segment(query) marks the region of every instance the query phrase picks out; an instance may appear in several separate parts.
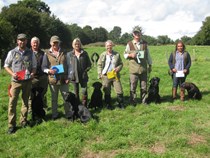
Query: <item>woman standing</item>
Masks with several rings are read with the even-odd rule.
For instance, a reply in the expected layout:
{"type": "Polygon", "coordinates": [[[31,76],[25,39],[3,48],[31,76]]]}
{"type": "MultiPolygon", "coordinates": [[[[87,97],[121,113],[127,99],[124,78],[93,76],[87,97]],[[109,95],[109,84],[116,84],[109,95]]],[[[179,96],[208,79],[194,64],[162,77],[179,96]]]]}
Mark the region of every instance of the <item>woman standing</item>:
{"type": "Polygon", "coordinates": [[[181,88],[181,84],[185,82],[186,78],[189,73],[190,68],[191,64],[191,59],[190,54],[186,51],[185,50],[185,46],[183,42],[182,41],[178,41],[175,47],[175,51],[171,53],[170,58],[169,56],[168,64],[170,68],[171,73],[173,81],[172,94],[172,98],[173,100],[176,99],[177,95],[177,88],[179,85],[180,89],[180,100],[183,101],[184,101],[185,93],[183,92],[185,92],[183,88],[181,88]]]}
{"type": "Polygon", "coordinates": [[[82,104],[85,106],[87,106],[87,101],[88,95],[87,91],[88,73],[91,67],[91,62],[87,52],[82,48],[82,44],[79,38],[75,38],[72,43],[73,50],[70,53],[69,51],[70,58],[70,62],[72,66],[71,78],[71,82],[72,82],[74,88],[74,92],[77,98],[79,99],[79,84],[80,84],[82,92],[82,104]]]}

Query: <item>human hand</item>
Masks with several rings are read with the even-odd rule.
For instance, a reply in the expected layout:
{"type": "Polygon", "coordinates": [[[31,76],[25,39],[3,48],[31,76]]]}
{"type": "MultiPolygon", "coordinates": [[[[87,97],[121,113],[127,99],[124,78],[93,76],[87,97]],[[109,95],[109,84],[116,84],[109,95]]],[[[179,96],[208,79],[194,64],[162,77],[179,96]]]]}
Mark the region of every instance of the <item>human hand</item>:
{"type": "Polygon", "coordinates": [[[131,58],[136,58],[136,53],[130,53],[129,56],[131,58]]]}
{"type": "Polygon", "coordinates": [[[53,75],[56,74],[56,70],[54,69],[50,69],[49,72],[49,74],[53,75]]]}
{"type": "Polygon", "coordinates": [[[176,73],[178,71],[174,68],[173,67],[172,72],[176,73]]]}
{"type": "Polygon", "coordinates": [[[183,73],[187,73],[187,69],[185,69],[184,68],[183,73]]]}

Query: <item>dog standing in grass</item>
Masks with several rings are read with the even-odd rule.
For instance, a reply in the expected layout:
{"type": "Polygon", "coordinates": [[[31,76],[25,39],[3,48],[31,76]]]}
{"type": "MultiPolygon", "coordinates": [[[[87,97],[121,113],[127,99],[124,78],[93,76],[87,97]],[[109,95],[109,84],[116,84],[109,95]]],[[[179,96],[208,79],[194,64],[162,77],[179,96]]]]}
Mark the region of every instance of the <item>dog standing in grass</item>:
{"type": "Polygon", "coordinates": [[[92,86],[94,89],[93,93],[92,93],[90,102],[88,107],[92,108],[94,107],[96,111],[96,108],[102,108],[103,106],[103,99],[102,101],[103,95],[101,89],[102,88],[102,84],[99,82],[94,82],[92,85],[92,86]]]}
{"type": "Polygon", "coordinates": [[[45,120],[45,116],[46,114],[44,108],[44,103],[42,97],[42,93],[44,89],[40,87],[35,87],[37,88],[33,88],[32,91],[32,102],[31,106],[32,110],[32,120],[37,122],[38,124],[42,122],[42,120],[45,120]]]}
{"type": "Polygon", "coordinates": [[[183,88],[187,90],[188,94],[188,98],[190,99],[194,99],[201,100],[202,99],[202,95],[198,87],[193,83],[188,82],[184,82],[181,86],[183,88]]]}
{"type": "Polygon", "coordinates": [[[88,107],[86,107],[82,104],[81,103],[74,93],[70,92],[64,92],[64,99],[67,105],[69,105],[69,116],[68,120],[71,121],[73,121],[77,119],[78,117],[82,123],[84,123],[88,122],[91,118],[91,114],[87,108],[88,107]]]}
{"type": "Polygon", "coordinates": [[[148,91],[148,96],[146,100],[146,104],[148,104],[152,102],[155,102],[156,104],[161,102],[161,101],[159,93],[159,86],[160,78],[158,77],[153,77],[150,81],[150,85],[148,91]]]}

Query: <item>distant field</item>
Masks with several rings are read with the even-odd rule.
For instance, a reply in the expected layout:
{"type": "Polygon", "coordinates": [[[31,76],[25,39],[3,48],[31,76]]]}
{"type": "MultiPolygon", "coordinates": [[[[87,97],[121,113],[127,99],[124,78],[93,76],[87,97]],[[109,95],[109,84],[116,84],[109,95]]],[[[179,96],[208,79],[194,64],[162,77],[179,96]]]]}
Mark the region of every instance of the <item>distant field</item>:
{"type": "MultiPolygon", "coordinates": [[[[7,109],[8,101],[7,88],[10,82],[10,78],[3,69],[0,73],[0,85],[1,89],[0,94],[0,155],[2,158],[13,157],[37,157],[54,158],[61,157],[72,158],[76,157],[89,158],[105,158],[116,157],[120,158],[159,157],[163,158],[176,157],[210,157],[210,121],[209,117],[210,111],[210,69],[210,47],[206,46],[187,46],[187,50],[191,53],[192,63],[190,74],[186,81],[195,83],[200,89],[203,95],[203,99],[199,101],[188,100],[184,102],[176,101],[170,102],[172,82],[170,77],[167,73],[168,69],[167,61],[170,54],[174,49],[173,45],[169,46],[148,46],[153,60],[152,72],[148,78],[156,76],[160,77],[160,94],[162,99],[162,103],[158,105],[153,103],[148,106],[138,104],[135,108],[129,105],[128,99],[129,97],[129,83],[128,62],[123,57],[125,46],[115,46],[114,49],[120,53],[123,60],[124,66],[121,72],[121,79],[123,86],[125,101],[127,106],[125,110],[121,110],[117,108],[112,111],[105,109],[98,111],[91,110],[94,117],[91,121],[84,125],[77,121],[73,123],[67,121],[63,115],[63,101],[59,96],[59,106],[60,118],[55,121],[50,120],[51,114],[50,94],[48,89],[48,103],[47,116],[49,120],[37,126],[20,129],[13,135],[6,134],[7,128],[7,109]]],[[[98,81],[96,67],[93,66],[89,73],[89,82],[88,86],[89,98],[93,90],[91,86],[93,82],[98,81]]],[[[93,52],[101,53],[106,49],[102,47],[84,47],[91,57],[93,52]]],[[[116,105],[116,94],[112,90],[113,105],[116,105]]],[[[20,107],[21,101],[19,101],[17,110],[18,118],[20,114],[20,107]]],[[[72,92],[73,88],[70,84],[70,89],[72,92]]],[[[137,93],[139,99],[139,87],[137,93]]]]}

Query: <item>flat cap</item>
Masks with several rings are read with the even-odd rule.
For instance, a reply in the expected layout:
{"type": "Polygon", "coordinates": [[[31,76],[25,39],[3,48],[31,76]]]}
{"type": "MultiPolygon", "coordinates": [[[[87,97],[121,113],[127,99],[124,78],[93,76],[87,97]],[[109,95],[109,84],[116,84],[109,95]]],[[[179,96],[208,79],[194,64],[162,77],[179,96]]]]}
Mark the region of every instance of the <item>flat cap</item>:
{"type": "Polygon", "coordinates": [[[20,39],[27,39],[27,38],[26,34],[22,33],[20,35],[19,33],[17,37],[18,41],[20,39]]]}
{"type": "Polygon", "coordinates": [[[57,36],[55,35],[51,37],[50,42],[51,43],[55,42],[59,42],[60,44],[60,38],[57,36]]]}
{"type": "Polygon", "coordinates": [[[137,26],[135,28],[134,26],[133,33],[135,32],[137,32],[141,33],[141,28],[137,26]]]}

